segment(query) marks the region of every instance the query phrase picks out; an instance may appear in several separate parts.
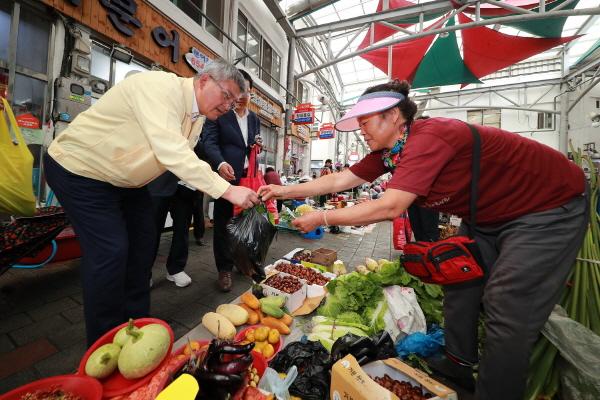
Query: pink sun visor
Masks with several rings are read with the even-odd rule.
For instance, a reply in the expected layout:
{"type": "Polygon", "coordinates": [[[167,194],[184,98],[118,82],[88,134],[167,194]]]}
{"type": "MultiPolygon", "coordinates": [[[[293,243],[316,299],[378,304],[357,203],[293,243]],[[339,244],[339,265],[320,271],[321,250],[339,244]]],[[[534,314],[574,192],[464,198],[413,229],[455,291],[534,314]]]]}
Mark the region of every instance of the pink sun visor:
{"type": "Polygon", "coordinates": [[[355,105],[336,123],[335,127],[338,131],[347,132],[357,130],[360,128],[358,118],[364,116],[385,111],[395,106],[406,98],[403,94],[397,92],[387,91],[381,91],[377,92],[369,93],[360,97],[355,105]]]}

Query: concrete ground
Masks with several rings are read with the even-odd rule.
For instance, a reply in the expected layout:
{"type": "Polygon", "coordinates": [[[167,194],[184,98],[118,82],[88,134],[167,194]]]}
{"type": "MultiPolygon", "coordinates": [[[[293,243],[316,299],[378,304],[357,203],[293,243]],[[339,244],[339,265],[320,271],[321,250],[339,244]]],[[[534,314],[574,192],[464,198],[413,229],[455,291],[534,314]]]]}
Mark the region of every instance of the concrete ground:
{"type": "MultiPolygon", "coordinates": [[[[0,277],[0,394],[40,378],[74,372],[86,349],[79,267],[79,259],[68,262],[50,265],[38,270],[10,270],[0,277]]],[[[215,283],[217,274],[212,251],[212,229],[208,229],[205,236],[205,246],[197,246],[191,239],[189,260],[185,271],[193,278],[192,284],[185,288],[179,288],[165,279],[166,270],[164,266],[170,243],[171,233],[163,233],[158,258],[153,270],[153,279],[151,316],[168,321],[178,339],[199,323],[203,314],[214,309],[218,305],[232,300],[249,288],[251,281],[235,272],[233,291],[225,294],[218,290],[215,283]]],[[[326,234],[321,240],[307,240],[292,232],[280,231],[269,251],[267,261],[272,262],[297,247],[312,249],[323,247],[337,250],[339,259],[343,260],[348,267],[364,263],[364,257],[381,258],[391,258],[391,223],[379,223],[372,232],[363,236],[352,234],[326,234]]]]}

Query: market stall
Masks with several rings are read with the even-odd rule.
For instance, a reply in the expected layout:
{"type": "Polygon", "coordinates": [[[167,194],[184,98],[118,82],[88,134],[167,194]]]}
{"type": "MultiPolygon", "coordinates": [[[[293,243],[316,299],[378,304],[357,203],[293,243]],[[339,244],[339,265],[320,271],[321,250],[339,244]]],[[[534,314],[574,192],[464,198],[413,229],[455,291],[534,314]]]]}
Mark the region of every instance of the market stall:
{"type": "MultiPolygon", "coordinates": [[[[95,343],[82,357],[77,374],[38,381],[2,396],[0,400],[37,399],[40,391],[64,391],[73,395],[72,399],[102,399],[134,400],[153,399],[288,399],[290,395],[306,400],[317,399],[458,399],[457,392],[432,378],[424,359],[442,351],[444,343],[442,306],[443,294],[441,286],[426,283],[407,273],[408,262],[366,259],[363,265],[346,266],[334,249],[321,248],[313,250],[295,248],[264,269],[265,276],[239,297],[198,317],[198,325],[176,341],[168,324],[156,319],[140,319],[115,327],[95,343]]],[[[598,338],[599,238],[599,215],[592,213],[587,234],[572,275],[560,301],[566,311],[557,306],[545,327],[533,352],[526,399],[534,400],[545,394],[566,393],[578,398],[597,398],[600,388],[597,382],[600,345],[598,338]]],[[[592,204],[597,205],[598,186],[594,176],[592,204]]]]}

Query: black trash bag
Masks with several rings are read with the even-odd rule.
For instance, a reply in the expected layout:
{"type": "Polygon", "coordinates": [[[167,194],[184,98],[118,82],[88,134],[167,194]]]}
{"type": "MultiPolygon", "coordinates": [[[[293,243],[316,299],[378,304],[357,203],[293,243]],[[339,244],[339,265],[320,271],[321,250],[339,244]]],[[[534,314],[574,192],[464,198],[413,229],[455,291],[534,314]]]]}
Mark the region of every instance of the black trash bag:
{"type": "Polygon", "coordinates": [[[397,357],[397,352],[395,348],[394,343],[390,336],[386,331],[382,331],[380,334],[369,337],[363,337],[352,334],[347,334],[337,339],[332,346],[331,355],[331,360],[332,364],[345,357],[346,355],[351,354],[355,357],[360,366],[376,360],[381,360],[389,358],[397,357]]]}
{"type": "Polygon", "coordinates": [[[331,376],[330,372],[331,366],[331,360],[327,351],[320,342],[316,342],[305,341],[291,343],[282,349],[269,364],[269,367],[274,369],[278,372],[286,373],[295,364],[298,370],[298,375],[290,387],[288,392],[292,395],[297,396],[305,400],[328,400],[329,396],[331,376]]]}
{"type": "Polygon", "coordinates": [[[250,277],[256,282],[260,282],[265,278],[264,265],[265,258],[271,243],[277,231],[276,227],[270,223],[265,207],[261,204],[243,212],[232,218],[226,228],[230,238],[232,239],[232,253],[236,267],[244,274],[250,277]]]}

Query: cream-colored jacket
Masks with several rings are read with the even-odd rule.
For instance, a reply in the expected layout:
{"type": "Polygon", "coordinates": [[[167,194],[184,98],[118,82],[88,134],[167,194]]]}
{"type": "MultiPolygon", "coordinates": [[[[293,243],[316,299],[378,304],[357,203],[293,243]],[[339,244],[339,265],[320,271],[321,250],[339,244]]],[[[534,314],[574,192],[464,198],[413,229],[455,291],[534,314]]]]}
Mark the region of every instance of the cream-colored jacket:
{"type": "Polygon", "coordinates": [[[158,71],[133,74],[113,87],[89,109],[78,115],[65,131],[58,136],[49,147],[48,152],[62,167],[75,174],[109,183],[118,187],[141,187],[168,170],[190,185],[216,198],[220,198],[230,185],[210,168],[209,164],[199,159],[192,150],[199,137],[205,118],[201,117],[192,124],[191,114],[194,99],[193,78],[181,78],[174,74],[158,71]]]}

